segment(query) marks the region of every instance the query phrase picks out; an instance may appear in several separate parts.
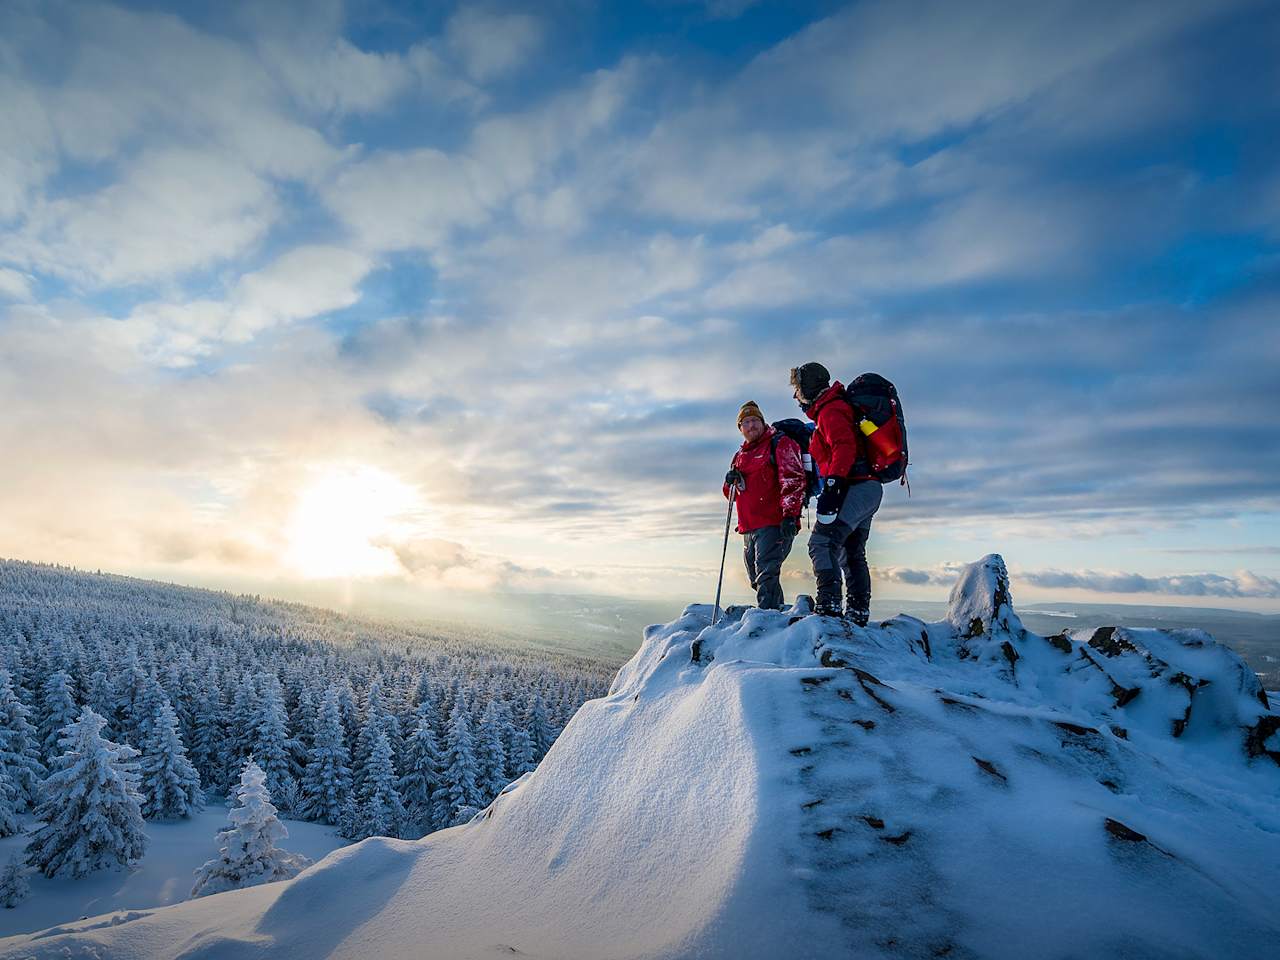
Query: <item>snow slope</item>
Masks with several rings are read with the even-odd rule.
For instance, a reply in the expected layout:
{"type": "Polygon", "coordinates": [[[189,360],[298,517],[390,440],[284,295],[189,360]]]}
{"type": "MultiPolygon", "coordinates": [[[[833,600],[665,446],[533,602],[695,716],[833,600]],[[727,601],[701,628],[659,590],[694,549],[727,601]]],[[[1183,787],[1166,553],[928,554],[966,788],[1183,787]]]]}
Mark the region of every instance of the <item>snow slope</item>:
{"type": "Polygon", "coordinates": [[[0,941],[0,957],[99,958],[541,957],[545,958],[728,957],[1274,957],[1280,935],[1280,721],[1240,659],[1197,631],[1120,630],[1043,638],[1024,631],[1011,605],[1003,561],[992,555],[969,567],[954,591],[946,621],[929,625],[903,615],[863,631],[829,619],[739,609],[709,628],[709,607],[691,605],[675,623],[648,629],[642,649],[619,673],[607,697],[584,704],[542,763],[469,824],[413,842],[374,839],[336,852],[292,881],[205,898],[111,925],[108,919],[82,923],[80,931],[0,941]]]}
{"type": "MultiPolygon", "coordinates": [[[[180,821],[147,821],[144,828],[149,840],[145,857],[131,870],[102,870],[78,880],[48,878],[29,870],[30,896],[14,909],[0,909],[0,936],[38,930],[112,910],[122,912],[148,909],[184,901],[190,893],[196,869],[218,852],[216,834],[227,825],[228,809],[219,803],[180,821]]],[[[336,836],[332,827],[316,823],[288,820],[284,821],[290,836],[279,844],[286,849],[317,860],[350,842],[336,836]]],[[[22,833],[0,840],[0,865],[16,854],[21,860],[28,837],[22,833]]],[[[24,818],[30,830],[31,817],[24,818]]]]}

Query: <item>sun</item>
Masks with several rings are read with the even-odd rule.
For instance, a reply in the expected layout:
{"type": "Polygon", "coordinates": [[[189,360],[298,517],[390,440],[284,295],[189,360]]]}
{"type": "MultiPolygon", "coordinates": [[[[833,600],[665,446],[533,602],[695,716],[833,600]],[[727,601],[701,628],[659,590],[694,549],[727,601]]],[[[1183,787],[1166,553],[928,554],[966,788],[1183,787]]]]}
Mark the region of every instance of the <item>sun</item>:
{"type": "Polygon", "coordinates": [[[418,491],[386,470],[367,465],[327,465],[313,468],[308,483],[300,489],[287,525],[285,562],[301,576],[312,579],[377,577],[398,573],[402,568],[390,544],[404,538],[413,514],[422,508],[418,491]]]}

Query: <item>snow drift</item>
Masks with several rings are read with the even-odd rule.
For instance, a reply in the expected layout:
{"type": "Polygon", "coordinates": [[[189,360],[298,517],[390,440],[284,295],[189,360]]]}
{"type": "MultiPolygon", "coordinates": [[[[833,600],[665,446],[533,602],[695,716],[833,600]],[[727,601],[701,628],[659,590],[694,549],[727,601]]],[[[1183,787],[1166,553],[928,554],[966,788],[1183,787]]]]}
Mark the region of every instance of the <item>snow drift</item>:
{"type": "Polygon", "coordinates": [[[694,605],[672,624],[647,629],[643,647],[618,675],[608,696],[582,706],[536,772],[522,777],[471,823],[413,842],[374,839],[336,852],[295,879],[120,918],[102,918],[0,943],[0,958],[158,958],[625,957],[1269,957],[1280,940],[1280,726],[1251,670],[1202,632],[1108,629],[1043,638],[1024,630],[1012,606],[1003,562],[994,554],[967,568],[953,592],[947,619],[931,625],[903,615],[863,630],[829,619],[738,608],[711,628],[709,606],[694,605]]]}

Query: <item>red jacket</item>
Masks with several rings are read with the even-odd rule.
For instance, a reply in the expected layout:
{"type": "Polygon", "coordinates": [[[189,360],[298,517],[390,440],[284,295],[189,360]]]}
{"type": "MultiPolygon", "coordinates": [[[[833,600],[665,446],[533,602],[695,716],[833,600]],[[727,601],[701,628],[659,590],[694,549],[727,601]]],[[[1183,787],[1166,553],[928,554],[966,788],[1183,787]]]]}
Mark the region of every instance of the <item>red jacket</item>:
{"type": "Polygon", "coordinates": [[[821,477],[839,477],[847,479],[864,479],[871,475],[863,473],[854,474],[854,464],[865,460],[864,440],[856,425],[852,406],[843,399],[844,386],[837,380],[816,399],[807,411],[816,428],[811,438],[809,451],[821,477]]]}
{"type": "MultiPolygon", "coordinates": [[[[771,461],[773,438],[777,433],[776,428],[768,427],[763,435],[753,443],[744,442],[732,460],[732,466],[743,474],[745,487],[736,495],[739,534],[766,527],[779,525],[785,517],[799,517],[804,505],[805,477],[801,449],[795,441],[784,435],[779,436],[776,451],[776,464],[771,461]]],[[[729,497],[729,487],[725,485],[722,492],[729,497]]]]}

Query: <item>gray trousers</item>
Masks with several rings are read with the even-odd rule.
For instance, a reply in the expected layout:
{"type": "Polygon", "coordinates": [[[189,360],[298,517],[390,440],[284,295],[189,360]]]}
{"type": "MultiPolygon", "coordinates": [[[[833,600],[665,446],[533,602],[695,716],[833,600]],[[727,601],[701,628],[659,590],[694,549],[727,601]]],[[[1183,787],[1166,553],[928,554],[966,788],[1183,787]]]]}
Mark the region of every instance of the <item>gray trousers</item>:
{"type": "Polygon", "coordinates": [[[757,605],[762,609],[780,609],[784,601],[784,597],[780,582],[781,566],[790,552],[794,538],[783,534],[780,525],[750,531],[744,534],[744,560],[748,576],[752,586],[757,591],[757,605]]]}
{"type": "Polygon", "coordinates": [[[816,581],[817,603],[830,609],[842,607],[842,577],[847,580],[851,604],[867,610],[870,600],[870,577],[866,567],[865,546],[872,520],[882,501],[883,489],[879,481],[869,480],[851,485],[836,519],[831,522],[815,524],[810,536],[808,547],[816,581]]]}

